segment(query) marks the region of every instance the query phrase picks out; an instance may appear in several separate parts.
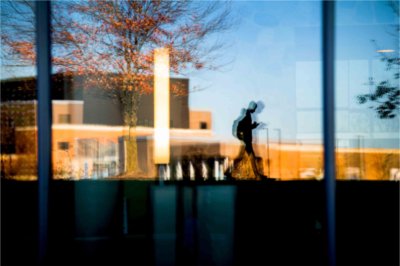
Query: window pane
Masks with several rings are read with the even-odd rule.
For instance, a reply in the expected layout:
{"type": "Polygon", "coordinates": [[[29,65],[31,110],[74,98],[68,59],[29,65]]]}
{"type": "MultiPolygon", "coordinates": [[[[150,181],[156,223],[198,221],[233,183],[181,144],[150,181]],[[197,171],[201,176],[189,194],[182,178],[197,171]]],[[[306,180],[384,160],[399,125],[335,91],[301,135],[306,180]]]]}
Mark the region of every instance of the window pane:
{"type": "Polygon", "coordinates": [[[24,265],[32,265],[37,259],[37,222],[38,218],[37,209],[37,105],[36,82],[36,56],[35,25],[34,2],[10,1],[0,1],[1,49],[0,62],[0,93],[1,101],[0,105],[1,129],[1,159],[0,163],[1,171],[1,263],[5,265],[19,264],[24,265]]]}
{"type": "Polygon", "coordinates": [[[2,39],[1,58],[1,153],[1,177],[6,179],[27,180],[35,180],[37,179],[36,110],[37,105],[36,88],[36,74],[35,61],[36,57],[35,44],[35,30],[33,6],[33,2],[23,2],[1,1],[1,18],[2,28],[1,35],[2,39]]]}
{"type": "MultiPolygon", "coordinates": [[[[322,206],[320,182],[304,182],[310,193],[303,197],[303,190],[277,192],[273,201],[283,205],[271,209],[277,219],[264,218],[263,212],[253,212],[248,206],[255,203],[270,202],[269,182],[256,182],[267,178],[282,180],[319,180],[323,178],[321,128],[321,2],[235,1],[229,2],[207,1],[53,1],[53,123],[54,195],[63,208],[52,208],[53,246],[65,246],[51,251],[55,259],[68,257],[66,263],[120,264],[226,264],[257,264],[280,264],[288,243],[305,264],[322,264],[322,206]],[[156,180],[167,181],[165,186],[154,186],[156,180]],[[242,183],[255,185],[242,191],[242,183]],[[65,256],[70,249],[77,252],[71,256],[65,256]],[[280,208],[285,209],[285,219],[281,215],[280,208]],[[57,179],[74,180],[66,183],[57,179]],[[296,220],[295,226],[287,223],[296,220]],[[254,242],[264,245],[247,245],[254,242]],[[235,182],[245,180],[254,182],[235,182]]],[[[286,256],[284,264],[300,264],[298,256],[286,256]]],[[[299,182],[272,182],[277,188],[299,182]]]]}
{"type": "Polygon", "coordinates": [[[337,5],[337,23],[336,30],[337,34],[336,51],[336,99],[337,175],[337,179],[354,180],[400,180],[400,169],[399,98],[399,24],[398,1],[377,1],[359,2],[339,1],[337,5]]]}
{"type": "Polygon", "coordinates": [[[112,2],[100,3],[83,1],[67,2],[54,2],[53,9],[58,11],[53,20],[54,29],[53,36],[53,123],[54,143],[69,142],[69,148],[53,154],[57,167],[53,178],[101,178],[158,179],[160,164],[165,164],[165,180],[215,180],[240,179],[259,180],[267,177],[284,180],[322,178],[321,113],[320,2],[247,2],[219,3],[203,2],[150,4],[144,8],[145,2],[112,2]],[[292,16],[295,9],[301,9],[300,16],[292,16]],[[238,134],[243,134],[243,139],[238,139],[238,134]]]}

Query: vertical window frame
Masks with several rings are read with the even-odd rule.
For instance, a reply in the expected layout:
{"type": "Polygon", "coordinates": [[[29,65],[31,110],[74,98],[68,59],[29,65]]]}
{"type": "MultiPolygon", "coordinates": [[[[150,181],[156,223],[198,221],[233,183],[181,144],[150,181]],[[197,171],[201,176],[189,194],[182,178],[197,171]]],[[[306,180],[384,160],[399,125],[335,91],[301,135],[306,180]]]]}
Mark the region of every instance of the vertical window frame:
{"type": "Polygon", "coordinates": [[[36,13],[35,16],[36,26],[37,72],[37,118],[38,116],[37,124],[38,132],[37,136],[38,148],[38,235],[38,260],[39,264],[45,263],[48,249],[48,223],[49,185],[52,174],[52,145],[52,134],[51,130],[52,124],[51,87],[51,29],[51,5],[50,1],[36,1],[35,6],[36,13]]]}

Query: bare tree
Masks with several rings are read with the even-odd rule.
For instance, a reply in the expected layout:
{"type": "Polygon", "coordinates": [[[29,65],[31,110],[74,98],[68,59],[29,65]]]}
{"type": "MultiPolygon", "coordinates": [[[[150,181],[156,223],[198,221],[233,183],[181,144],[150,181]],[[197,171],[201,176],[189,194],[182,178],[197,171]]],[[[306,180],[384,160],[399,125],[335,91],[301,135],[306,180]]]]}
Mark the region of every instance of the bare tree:
{"type": "MultiPolygon", "coordinates": [[[[134,129],[137,124],[137,114],[141,95],[152,92],[153,64],[153,52],[155,48],[163,47],[169,50],[171,73],[183,74],[191,70],[209,69],[214,70],[218,67],[218,53],[224,46],[217,35],[227,30],[232,26],[229,3],[208,1],[175,1],[125,0],[105,1],[92,0],[88,1],[54,1],[52,22],[53,38],[53,64],[56,71],[71,75],[85,76],[86,88],[95,87],[101,88],[112,98],[121,103],[124,125],[134,129]]],[[[6,30],[2,32],[2,41],[5,47],[4,51],[10,59],[7,63],[18,62],[24,65],[35,62],[34,40],[32,34],[32,28],[25,24],[32,21],[33,13],[32,2],[8,3],[10,9],[25,11],[5,15],[8,24],[6,30]],[[24,28],[30,28],[25,37],[13,34],[24,28]],[[18,22],[25,18],[24,24],[18,22]]],[[[136,162],[136,142],[134,138],[130,143],[132,152],[130,161],[136,162]]],[[[171,89],[178,94],[184,92],[178,85],[171,89]]],[[[134,164],[129,168],[133,171],[138,167],[134,164]]]]}

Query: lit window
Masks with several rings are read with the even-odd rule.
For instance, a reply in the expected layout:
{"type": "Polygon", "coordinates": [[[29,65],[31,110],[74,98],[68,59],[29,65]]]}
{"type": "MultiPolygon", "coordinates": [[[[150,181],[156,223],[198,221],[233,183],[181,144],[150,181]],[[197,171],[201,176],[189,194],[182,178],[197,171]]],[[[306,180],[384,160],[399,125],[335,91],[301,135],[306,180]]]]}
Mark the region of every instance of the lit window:
{"type": "Polygon", "coordinates": [[[68,150],[69,148],[69,143],[67,142],[58,142],[58,149],[61,150],[68,150]]]}
{"type": "Polygon", "coordinates": [[[67,124],[71,123],[71,115],[69,114],[61,114],[57,117],[60,119],[58,119],[60,124],[67,124]]]}
{"type": "Polygon", "coordinates": [[[202,122],[204,121],[200,122],[200,129],[207,129],[208,127],[207,122],[202,122]]]}

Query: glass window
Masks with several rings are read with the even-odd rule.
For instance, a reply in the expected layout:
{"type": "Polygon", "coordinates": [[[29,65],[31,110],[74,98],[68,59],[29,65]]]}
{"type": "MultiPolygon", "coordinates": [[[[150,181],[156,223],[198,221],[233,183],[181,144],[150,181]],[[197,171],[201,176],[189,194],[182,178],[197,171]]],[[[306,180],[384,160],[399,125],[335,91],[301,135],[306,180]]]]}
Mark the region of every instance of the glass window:
{"type": "Polygon", "coordinates": [[[16,264],[25,265],[34,264],[37,258],[38,182],[37,164],[38,160],[37,129],[36,51],[34,2],[28,1],[0,1],[1,52],[0,57],[0,107],[1,145],[0,149],[1,185],[1,240],[2,244],[1,251],[1,264],[8,265],[16,264]]]}
{"type": "Polygon", "coordinates": [[[207,122],[200,122],[200,129],[207,129],[207,122]]]}
{"type": "MultiPolygon", "coordinates": [[[[1,1],[1,165],[2,193],[9,203],[1,205],[6,229],[2,237],[6,264],[32,264],[46,252],[44,264],[78,264],[142,264],[225,265],[326,264],[327,259],[337,216],[339,264],[394,264],[398,254],[396,231],[398,227],[398,188],[395,182],[338,182],[337,209],[334,202],[336,186],[326,182],[327,201],[323,201],[322,182],[324,176],[322,132],[321,43],[321,1],[77,1],[51,1],[52,67],[51,80],[53,121],[51,154],[38,153],[37,137],[36,62],[42,66],[35,53],[35,3],[28,1],[1,1]],[[51,155],[53,179],[48,187],[45,173],[38,182],[15,182],[15,180],[37,180],[37,156],[51,155]],[[368,227],[368,242],[362,237],[368,227]],[[284,182],[293,180],[308,180],[313,182],[284,182]]],[[[337,178],[341,180],[400,180],[399,93],[399,7],[396,1],[338,1],[336,8],[336,164],[337,178]]],[[[44,162],[38,169],[48,168],[44,162]]]]}
{"type": "Polygon", "coordinates": [[[67,142],[58,142],[58,149],[61,150],[68,150],[69,148],[69,143],[67,142]]]}
{"type": "Polygon", "coordinates": [[[399,21],[398,4],[394,1],[375,1],[363,2],[339,1],[337,5],[336,46],[336,101],[337,173],[337,178],[347,180],[399,180],[400,167],[399,102],[399,58],[398,54],[399,40],[399,21]]]}
{"type": "Polygon", "coordinates": [[[60,114],[58,118],[58,122],[62,124],[67,124],[71,123],[71,115],[67,114],[60,114]]]}
{"type": "Polygon", "coordinates": [[[37,142],[36,138],[37,132],[36,110],[37,106],[36,85],[36,64],[34,11],[33,2],[23,2],[1,1],[1,41],[2,45],[1,52],[1,67],[0,71],[1,81],[1,177],[6,179],[27,180],[37,180],[37,142]]]}
{"type": "Polygon", "coordinates": [[[320,2],[245,2],[219,3],[203,2],[150,4],[144,9],[141,2],[105,2],[102,7],[96,2],[77,1],[73,3],[60,1],[54,3],[53,10],[68,10],[68,12],[57,11],[58,17],[53,19],[53,70],[54,102],[81,102],[83,111],[74,113],[81,121],[71,123],[74,117],[61,112],[53,128],[54,141],[67,138],[71,143],[85,139],[96,143],[98,152],[88,153],[81,159],[82,150],[88,150],[78,145],[78,153],[70,155],[78,175],[70,178],[82,178],[83,168],[97,169],[109,158],[101,151],[104,140],[113,144],[116,150],[111,161],[116,166],[118,176],[133,179],[158,179],[160,166],[166,165],[166,178],[172,180],[189,179],[192,171],[199,180],[253,179],[258,180],[268,178],[285,180],[322,178],[321,113],[320,2]],[[301,16],[292,16],[295,9],[301,9],[301,16]]]}

